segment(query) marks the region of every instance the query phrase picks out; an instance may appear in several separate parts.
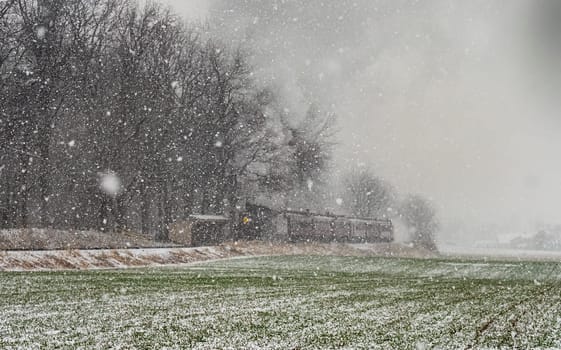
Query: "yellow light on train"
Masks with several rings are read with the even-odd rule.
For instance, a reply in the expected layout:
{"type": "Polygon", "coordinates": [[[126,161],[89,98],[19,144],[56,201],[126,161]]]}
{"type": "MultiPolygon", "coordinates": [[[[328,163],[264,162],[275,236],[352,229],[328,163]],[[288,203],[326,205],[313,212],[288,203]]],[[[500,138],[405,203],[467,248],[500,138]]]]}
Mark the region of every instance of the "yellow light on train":
{"type": "Polygon", "coordinates": [[[245,224],[248,224],[251,220],[249,217],[245,216],[242,218],[242,222],[245,224]]]}

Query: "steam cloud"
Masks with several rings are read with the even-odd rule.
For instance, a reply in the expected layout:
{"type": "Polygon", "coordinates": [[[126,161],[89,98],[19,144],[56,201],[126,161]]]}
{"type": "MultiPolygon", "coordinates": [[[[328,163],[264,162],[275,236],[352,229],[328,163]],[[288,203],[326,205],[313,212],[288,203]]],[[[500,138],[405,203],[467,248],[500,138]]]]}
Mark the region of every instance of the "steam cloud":
{"type": "MultiPolygon", "coordinates": [[[[445,230],[494,225],[496,232],[529,230],[539,223],[561,223],[561,215],[557,209],[561,191],[561,169],[558,152],[561,148],[561,131],[556,92],[559,86],[559,72],[561,7],[546,1],[475,0],[470,2],[450,0],[416,1],[412,0],[288,1],[215,0],[211,2],[168,0],[189,17],[206,17],[227,41],[250,48],[261,79],[278,84],[295,110],[302,111],[308,101],[316,100],[336,111],[342,131],[336,161],[340,169],[360,163],[367,163],[382,176],[396,185],[401,192],[421,193],[433,199],[440,211],[445,230]]],[[[467,230],[473,235],[482,230],[467,230]]]]}

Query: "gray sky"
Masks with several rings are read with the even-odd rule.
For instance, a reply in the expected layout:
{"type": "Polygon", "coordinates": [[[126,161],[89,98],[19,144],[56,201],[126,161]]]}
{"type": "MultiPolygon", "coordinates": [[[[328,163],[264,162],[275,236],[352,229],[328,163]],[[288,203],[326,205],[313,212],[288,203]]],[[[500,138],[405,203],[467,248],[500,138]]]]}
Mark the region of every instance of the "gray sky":
{"type": "Polygon", "coordinates": [[[262,79],[278,84],[291,109],[302,110],[308,100],[315,99],[336,111],[342,131],[336,161],[340,170],[364,162],[403,192],[423,193],[433,199],[446,223],[496,224],[507,229],[521,230],[536,222],[561,223],[561,211],[558,204],[561,194],[561,120],[555,92],[559,87],[559,30],[560,6],[550,5],[556,1],[479,0],[467,1],[360,0],[348,1],[166,0],[189,19],[207,18],[226,39],[254,49],[254,62],[262,79]]]}

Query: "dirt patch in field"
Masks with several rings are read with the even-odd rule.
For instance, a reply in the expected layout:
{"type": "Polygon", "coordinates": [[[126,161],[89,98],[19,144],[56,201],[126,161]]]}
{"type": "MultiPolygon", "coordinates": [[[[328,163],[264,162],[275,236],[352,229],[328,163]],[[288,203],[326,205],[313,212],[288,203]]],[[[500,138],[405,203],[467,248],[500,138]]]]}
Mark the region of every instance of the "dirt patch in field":
{"type": "Polygon", "coordinates": [[[30,251],[5,251],[0,253],[0,271],[59,270],[71,270],[121,268],[147,266],[157,266],[192,263],[194,262],[248,256],[293,255],[363,256],[410,257],[422,258],[435,256],[430,252],[395,243],[365,244],[322,244],[318,243],[290,244],[258,242],[233,242],[211,247],[183,248],[118,249],[84,250],[30,251]]]}

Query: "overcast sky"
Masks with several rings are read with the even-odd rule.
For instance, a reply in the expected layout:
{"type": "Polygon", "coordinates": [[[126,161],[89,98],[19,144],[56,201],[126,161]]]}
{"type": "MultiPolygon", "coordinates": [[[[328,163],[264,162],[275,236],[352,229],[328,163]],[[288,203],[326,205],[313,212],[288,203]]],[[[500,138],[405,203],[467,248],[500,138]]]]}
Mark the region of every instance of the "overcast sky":
{"type": "Polygon", "coordinates": [[[433,199],[445,223],[456,222],[496,225],[521,231],[536,222],[561,223],[561,119],[557,92],[559,87],[560,10],[555,1],[478,0],[470,1],[357,0],[349,1],[166,0],[185,17],[191,19],[208,19],[215,30],[227,40],[247,46],[254,51],[254,62],[261,78],[277,84],[293,110],[302,110],[309,99],[317,100],[337,112],[341,130],[340,145],[336,158],[339,170],[364,163],[395,185],[400,191],[421,193],[433,199]]]}

